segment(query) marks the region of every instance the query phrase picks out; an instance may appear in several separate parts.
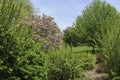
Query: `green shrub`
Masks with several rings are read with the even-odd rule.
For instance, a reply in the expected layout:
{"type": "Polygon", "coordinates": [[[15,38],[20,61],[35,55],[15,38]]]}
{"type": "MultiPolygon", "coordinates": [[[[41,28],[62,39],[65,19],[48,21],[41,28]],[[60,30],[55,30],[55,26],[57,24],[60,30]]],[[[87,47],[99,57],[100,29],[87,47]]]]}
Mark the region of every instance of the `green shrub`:
{"type": "Polygon", "coordinates": [[[115,77],[111,80],[120,80],[120,77],[115,77]]]}
{"type": "Polygon", "coordinates": [[[46,61],[46,56],[43,54],[42,53],[41,47],[39,42],[37,43],[34,41],[33,41],[31,37],[29,28],[25,27],[24,26],[24,25],[19,23],[17,20],[21,14],[20,13],[21,5],[16,3],[12,0],[3,0],[2,2],[2,6],[0,9],[0,80],[45,80],[47,77],[46,61]]]}
{"type": "Polygon", "coordinates": [[[79,78],[81,75],[83,71],[83,70],[95,68],[94,67],[93,63],[94,64],[93,60],[94,62],[94,58],[90,53],[86,54],[88,53],[84,53],[78,54],[72,53],[70,49],[62,49],[59,51],[57,51],[50,54],[49,55],[48,68],[49,66],[48,70],[49,68],[48,72],[48,76],[49,80],[74,80],[75,78],[79,78]]]}

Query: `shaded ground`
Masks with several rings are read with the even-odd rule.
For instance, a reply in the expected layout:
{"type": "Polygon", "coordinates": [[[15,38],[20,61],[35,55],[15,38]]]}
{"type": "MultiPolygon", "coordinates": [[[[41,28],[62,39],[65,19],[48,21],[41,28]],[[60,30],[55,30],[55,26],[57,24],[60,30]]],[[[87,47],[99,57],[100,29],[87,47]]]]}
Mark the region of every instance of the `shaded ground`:
{"type": "Polygon", "coordinates": [[[108,76],[106,73],[97,73],[96,71],[96,67],[95,69],[88,71],[84,72],[83,76],[84,74],[84,79],[87,80],[106,80],[108,76]]]}
{"type": "Polygon", "coordinates": [[[106,69],[103,63],[103,57],[104,59],[103,55],[99,54],[97,54],[96,57],[95,64],[95,68],[92,70],[88,70],[83,73],[84,77],[85,80],[108,80],[108,74],[106,73],[106,69]],[[100,61],[96,63],[97,60],[98,60],[100,61]]]}

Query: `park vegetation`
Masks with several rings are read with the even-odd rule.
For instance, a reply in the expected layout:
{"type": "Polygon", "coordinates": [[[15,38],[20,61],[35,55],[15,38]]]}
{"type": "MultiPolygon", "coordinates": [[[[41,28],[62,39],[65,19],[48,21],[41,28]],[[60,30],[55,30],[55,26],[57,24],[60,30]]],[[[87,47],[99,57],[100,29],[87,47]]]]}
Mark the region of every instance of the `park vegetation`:
{"type": "MultiPolygon", "coordinates": [[[[112,6],[104,1],[99,0],[95,0],[83,10],[83,14],[77,17],[73,25],[65,30],[64,31],[62,35],[62,33],[52,17],[44,14],[42,15],[37,15],[34,11],[34,9],[30,1],[31,0],[1,0],[0,3],[0,80],[89,80],[89,79],[85,77],[85,72],[88,71],[95,69],[97,65],[95,64],[96,60],[96,54],[103,55],[101,56],[97,56],[101,59],[102,59],[100,64],[105,65],[100,67],[105,67],[105,73],[108,74],[107,78],[102,78],[102,80],[120,80],[120,13],[112,6]]],[[[94,80],[98,80],[96,77],[95,79],[91,79],[94,80]]]]}
{"type": "Polygon", "coordinates": [[[82,45],[83,44],[93,47],[93,49],[94,51],[96,47],[102,55],[103,54],[105,58],[104,59],[104,65],[106,65],[107,69],[107,73],[109,74],[110,80],[114,79],[112,80],[119,80],[120,74],[120,70],[119,72],[120,66],[119,67],[120,58],[119,60],[120,53],[119,48],[120,50],[119,44],[120,40],[120,13],[112,6],[104,1],[98,0],[94,0],[89,6],[88,5],[84,11],[83,9],[83,14],[77,17],[76,21],[75,22],[71,28],[68,27],[65,31],[64,33],[65,33],[63,40],[70,45],[71,44],[76,44],[78,46],[82,45]],[[71,35],[69,34],[76,35],[71,37],[71,35]],[[71,40],[71,42],[66,41],[68,40],[71,40]],[[76,43],[75,41],[77,41],[77,44],[76,43]]]}

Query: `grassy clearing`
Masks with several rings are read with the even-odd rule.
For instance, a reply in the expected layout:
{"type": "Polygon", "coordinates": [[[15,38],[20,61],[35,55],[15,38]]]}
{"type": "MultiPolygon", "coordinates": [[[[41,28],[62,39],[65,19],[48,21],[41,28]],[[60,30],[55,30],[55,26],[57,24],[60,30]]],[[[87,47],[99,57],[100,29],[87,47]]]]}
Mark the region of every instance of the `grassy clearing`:
{"type": "Polygon", "coordinates": [[[84,51],[92,51],[92,47],[84,46],[81,46],[77,47],[73,47],[72,50],[73,52],[77,52],[78,53],[84,51]]]}

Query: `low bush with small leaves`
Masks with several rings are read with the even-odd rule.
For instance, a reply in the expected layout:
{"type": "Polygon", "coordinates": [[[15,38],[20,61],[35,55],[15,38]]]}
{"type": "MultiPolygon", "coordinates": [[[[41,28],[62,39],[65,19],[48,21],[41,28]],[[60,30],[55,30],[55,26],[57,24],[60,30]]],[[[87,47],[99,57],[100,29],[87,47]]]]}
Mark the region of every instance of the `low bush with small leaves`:
{"type": "Polygon", "coordinates": [[[49,55],[48,68],[49,66],[48,71],[48,76],[49,80],[75,80],[75,78],[80,78],[80,75],[81,77],[83,71],[87,69],[93,69],[94,67],[94,59],[95,59],[93,55],[89,53],[79,53],[81,54],[71,53],[73,52],[69,49],[62,49],[59,51],[57,51],[50,54],[49,55]]]}

